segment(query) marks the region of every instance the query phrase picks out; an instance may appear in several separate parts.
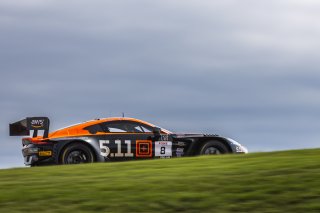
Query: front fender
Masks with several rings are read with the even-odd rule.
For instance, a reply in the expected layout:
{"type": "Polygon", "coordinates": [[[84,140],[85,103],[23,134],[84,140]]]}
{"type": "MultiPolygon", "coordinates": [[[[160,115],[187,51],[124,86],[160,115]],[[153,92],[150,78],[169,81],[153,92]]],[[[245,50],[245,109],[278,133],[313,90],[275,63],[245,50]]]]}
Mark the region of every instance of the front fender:
{"type": "Polygon", "coordinates": [[[230,138],[226,138],[226,142],[227,140],[234,154],[235,153],[248,153],[248,149],[244,146],[242,145],[238,142],[230,138]]]}

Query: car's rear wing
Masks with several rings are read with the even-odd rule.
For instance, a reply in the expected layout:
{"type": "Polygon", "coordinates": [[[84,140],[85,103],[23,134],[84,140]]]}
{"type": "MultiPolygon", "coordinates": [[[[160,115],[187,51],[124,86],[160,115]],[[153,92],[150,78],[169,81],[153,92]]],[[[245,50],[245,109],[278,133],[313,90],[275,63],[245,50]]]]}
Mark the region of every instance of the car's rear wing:
{"type": "Polygon", "coordinates": [[[11,136],[26,136],[30,135],[30,130],[33,130],[33,137],[37,137],[38,133],[38,130],[44,130],[43,138],[48,138],[50,121],[49,118],[45,117],[28,117],[24,119],[10,124],[9,123],[10,135],[11,136]]]}

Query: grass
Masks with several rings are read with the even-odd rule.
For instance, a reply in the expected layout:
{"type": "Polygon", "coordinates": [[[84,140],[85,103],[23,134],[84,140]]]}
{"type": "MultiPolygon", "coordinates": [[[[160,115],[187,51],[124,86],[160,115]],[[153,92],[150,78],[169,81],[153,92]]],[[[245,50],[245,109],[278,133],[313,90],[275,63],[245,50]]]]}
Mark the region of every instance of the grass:
{"type": "Polygon", "coordinates": [[[256,153],[244,155],[207,156],[172,159],[137,161],[117,163],[99,163],[87,165],[56,166],[0,170],[0,212],[139,212],[293,212],[320,212],[320,149],[312,149],[308,150],[301,150],[265,153],[256,153]]]}

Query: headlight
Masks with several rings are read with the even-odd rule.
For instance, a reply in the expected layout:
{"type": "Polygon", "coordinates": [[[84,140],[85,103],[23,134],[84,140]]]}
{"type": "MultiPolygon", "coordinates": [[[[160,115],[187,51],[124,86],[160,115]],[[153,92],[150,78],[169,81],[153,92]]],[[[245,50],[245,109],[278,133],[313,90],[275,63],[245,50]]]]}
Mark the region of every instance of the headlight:
{"type": "Polygon", "coordinates": [[[248,153],[248,152],[247,148],[241,145],[241,144],[234,140],[230,138],[227,138],[229,141],[230,142],[235,146],[236,152],[244,153],[248,153]]]}
{"type": "Polygon", "coordinates": [[[248,151],[246,147],[240,145],[239,147],[237,144],[236,148],[236,152],[247,153],[248,153],[248,151]]]}
{"type": "Polygon", "coordinates": [[[234,140],[230,138],[226,138],[233,144],[239,146],[241,146],[241,144],[234,140]]]}

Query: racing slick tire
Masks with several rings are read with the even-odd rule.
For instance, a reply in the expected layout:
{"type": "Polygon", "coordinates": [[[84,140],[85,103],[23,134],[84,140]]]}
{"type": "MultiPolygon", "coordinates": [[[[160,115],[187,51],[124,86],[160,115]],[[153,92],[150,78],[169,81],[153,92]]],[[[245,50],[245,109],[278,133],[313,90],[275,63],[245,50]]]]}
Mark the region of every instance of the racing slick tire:
{"type": "Polygon", "coordinates": [[[215,141],[206,141],[200,148],[199,155],[211,155],[224,154],[229,153],[229,151],[225,144],[221,143],[223,142],[215,141]]]}
{"type": "Polygon", "coordinates": [[[94,155],[90,148],[85,145],[77,143],[67,146],[63,151],[61,157],[61,164],[74,164],[89,163],[93,163],[94,161],[94,155]]]}

